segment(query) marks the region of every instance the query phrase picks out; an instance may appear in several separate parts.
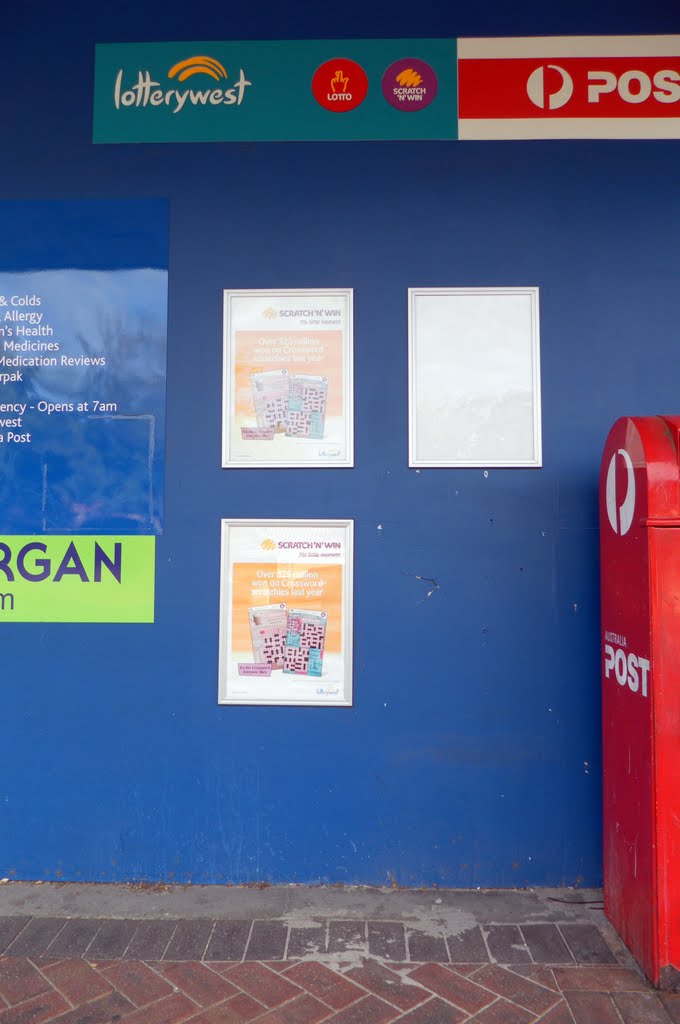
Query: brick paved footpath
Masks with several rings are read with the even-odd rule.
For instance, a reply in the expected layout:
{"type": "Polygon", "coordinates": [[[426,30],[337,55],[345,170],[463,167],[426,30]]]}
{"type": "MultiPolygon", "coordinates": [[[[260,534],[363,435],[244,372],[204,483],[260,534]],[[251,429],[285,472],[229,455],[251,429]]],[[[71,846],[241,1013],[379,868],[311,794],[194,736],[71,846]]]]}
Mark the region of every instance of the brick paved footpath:
{"type": "Polygon", "coordinates": [[[654,993],[613,943],[594,924],[568,922],[492,924],[448,935],[415,930],[402,922],[341,920],[319,921],[307,927],[293,927],[284,921],[94,919],[0,916],[0,1024],[102,1024],[119,1021],[128,1024],[378,1024],[535,1024],[680,1024],[680,995],[654,993]]]}

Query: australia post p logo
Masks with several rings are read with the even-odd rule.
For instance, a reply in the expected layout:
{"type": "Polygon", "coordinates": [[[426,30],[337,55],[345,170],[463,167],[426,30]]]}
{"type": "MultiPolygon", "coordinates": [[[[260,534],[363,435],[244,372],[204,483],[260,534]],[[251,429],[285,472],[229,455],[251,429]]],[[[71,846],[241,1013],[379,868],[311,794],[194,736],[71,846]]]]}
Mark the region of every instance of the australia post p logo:
{"type": "Polygon", "coordinates": [[[623,447],[612,455],[608,468],[605,490],[607,516],[612,529],[616,533],[623,536],[630,530],[635,512],[636,489],[634,468],[629,454],[623,447]],[[621,496],[623,484],[623,498],[621,496]]]}
{"type": "Polygon", "coordinates": [[[543,109],[547,106],[550,110],[560,109],[572,98],[574,87],[573,78],[564,68],[554,64],[547,65],[548,71],[556,72],[560,77],[561,81],[554,91],[548,92],[546,88],[546,81],[545,68],[540,66],[531,72],[527,81],[527,93],[530,100],[538,107],[543,109]]]}

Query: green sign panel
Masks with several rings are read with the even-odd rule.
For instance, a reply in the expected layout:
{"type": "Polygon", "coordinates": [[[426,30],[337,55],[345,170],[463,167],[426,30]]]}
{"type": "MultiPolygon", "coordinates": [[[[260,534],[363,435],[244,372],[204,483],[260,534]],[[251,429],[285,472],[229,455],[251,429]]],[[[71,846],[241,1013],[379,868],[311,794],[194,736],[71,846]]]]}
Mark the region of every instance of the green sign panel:
{"type": "Polygon", "coordinates": [[[448,140],[457,138],[456,40],[452,39],[337,40],[100,44],[96,50],[93,142],[97,143],[336,140],[448,140]]]}
{"type": "Polygon", "coordinates": [[[154,621],[155,536],[0,536],[0,623],[27,622],[90,622],[125,623],[154,621]]]}

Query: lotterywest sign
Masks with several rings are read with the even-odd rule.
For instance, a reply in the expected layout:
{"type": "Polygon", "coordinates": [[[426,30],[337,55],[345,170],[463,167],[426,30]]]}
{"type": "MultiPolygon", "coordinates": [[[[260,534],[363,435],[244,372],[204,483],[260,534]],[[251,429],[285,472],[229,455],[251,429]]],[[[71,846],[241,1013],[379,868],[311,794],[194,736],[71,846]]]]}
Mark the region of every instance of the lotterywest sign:
{"type": "Polygon", "coordinates": [[[456,43],[453,39],[382,40],[330,40],[101,44],[95,50],[94,143],[244,141],[454,139],[456,131],[456,43]]]}
{"type": "Polygon", "coordinates": [[[29,536],[0,536],[0,622],[154,622],[154,583],[155,537],[29,536]]]}
{"type": "Polygon", "coordinates": [[[458,41],[459,135],[461,139],[616,138],[680,138],[680,36],[628,36],[620,37],[560,37],[500,39],[467,39],[458,41]]]}

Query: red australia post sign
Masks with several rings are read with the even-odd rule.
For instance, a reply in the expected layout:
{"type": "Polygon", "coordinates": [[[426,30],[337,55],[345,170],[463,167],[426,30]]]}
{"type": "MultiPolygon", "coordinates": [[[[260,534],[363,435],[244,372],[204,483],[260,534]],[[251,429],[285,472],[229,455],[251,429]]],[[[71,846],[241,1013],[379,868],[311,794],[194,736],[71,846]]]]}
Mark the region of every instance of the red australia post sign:
{"type": "Polygon", "coordinates": [[[460,39],[458,45],[459,139],[680,138],[680,35],[668,36],[557,37],[460,39]]]}

